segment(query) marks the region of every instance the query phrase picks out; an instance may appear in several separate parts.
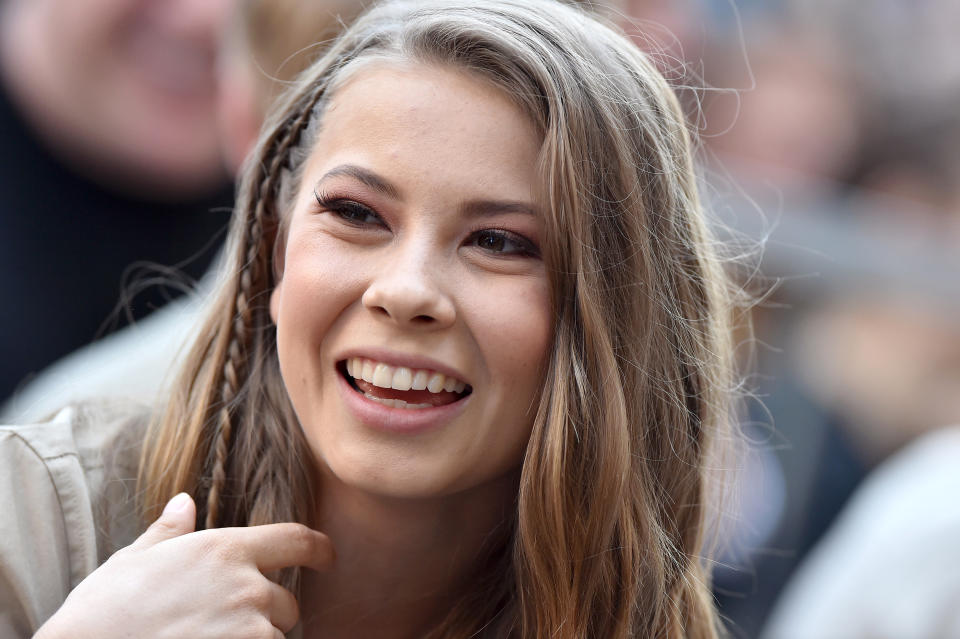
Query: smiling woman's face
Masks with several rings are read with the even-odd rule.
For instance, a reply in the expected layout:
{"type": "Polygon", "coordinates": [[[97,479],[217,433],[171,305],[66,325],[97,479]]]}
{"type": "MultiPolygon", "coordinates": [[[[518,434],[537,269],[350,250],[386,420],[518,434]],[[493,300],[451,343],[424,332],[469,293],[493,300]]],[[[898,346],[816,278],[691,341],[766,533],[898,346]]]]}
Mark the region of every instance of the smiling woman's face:
{"type": "Polygon", "coordinates": [[[544,229],[534,198],[539,137],[526,116],[502,92],[465,73],[440,67],[398,63],[373,65],[357,72],[331,99],[302,179],[286,238],[281,280],[271,297],[271,315],[277,326],[278,354],[284,382],[309,443],[324,473],[349,485],[378,494],[408,497],[440,496],[492,484],[520,465],[536,409],[552,332],[547,273],[539,252],[544,229]]]}

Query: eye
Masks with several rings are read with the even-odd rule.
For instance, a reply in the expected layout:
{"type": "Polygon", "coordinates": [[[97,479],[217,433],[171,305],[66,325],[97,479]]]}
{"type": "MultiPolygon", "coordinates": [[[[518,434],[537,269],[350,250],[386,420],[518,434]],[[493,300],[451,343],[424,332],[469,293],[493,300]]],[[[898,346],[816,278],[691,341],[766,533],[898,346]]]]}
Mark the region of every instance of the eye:
{"type": "Polygon", "coordinates": [[[329,197],[315,191],[316,200],[321,208],[335,215],[351,225],[360,226],[374,225],[379,226],[386,226],[378,214],[371,208],[353,200],[342,198],[329,197]]]}
{"type": "Polygon", "coordinates": [[[539,250],[533,242],[518,234],[502,229],[485,229],[473,233],[467,240],[467,244],[480,248],[487,252],[500,256],[515,256],[536,258],[540,256],[539,250]]]}

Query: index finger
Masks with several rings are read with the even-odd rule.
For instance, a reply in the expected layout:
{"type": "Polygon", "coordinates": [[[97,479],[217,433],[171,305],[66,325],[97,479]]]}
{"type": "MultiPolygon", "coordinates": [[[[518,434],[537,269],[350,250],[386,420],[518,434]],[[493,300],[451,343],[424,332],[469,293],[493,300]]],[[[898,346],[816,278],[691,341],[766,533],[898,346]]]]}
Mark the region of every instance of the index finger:
{"type": "Polygon", "coordinates": [[[230,533],[261,572],[269,572],[295,566],[304,566],[323,571],[332,564],[335,557],[332,544],[327,536],[298,523],[278,523],[232,529],[230,533]]]}

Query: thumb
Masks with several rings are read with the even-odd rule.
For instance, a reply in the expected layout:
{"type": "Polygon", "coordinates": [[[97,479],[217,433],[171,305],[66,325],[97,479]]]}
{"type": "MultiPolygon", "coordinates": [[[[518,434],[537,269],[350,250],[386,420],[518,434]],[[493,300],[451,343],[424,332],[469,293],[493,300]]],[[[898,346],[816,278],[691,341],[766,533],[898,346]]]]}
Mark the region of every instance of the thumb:
{"type": "Polygon", "coordinates": [[[147,548],[163,541],[195,531],[196,505],[188,493],[179,493],[168,502],[160,516],[132,545],[137,548],[147,548]]]}

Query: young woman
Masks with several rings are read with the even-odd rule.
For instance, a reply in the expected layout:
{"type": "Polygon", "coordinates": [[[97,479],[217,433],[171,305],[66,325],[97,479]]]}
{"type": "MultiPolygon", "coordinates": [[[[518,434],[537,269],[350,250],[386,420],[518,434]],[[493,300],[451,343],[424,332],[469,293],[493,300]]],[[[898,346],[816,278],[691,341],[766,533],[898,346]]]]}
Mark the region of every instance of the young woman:
{"type": "MultiPolygon", "coordinates": [[[[54,423],[70,429],[76,449],[40,452],[38,465],[79,458],[90,518],[101,545],[123,546],[77,585],[76,555],[62,554],[71,593],[37,636],[348,637],[714,637],[718,631],[702,554],[708,455],[728,418],[729,360],[725,279],[713,254],[698,199],[687,126],[670,89],[647,58],[626,39],[578,9],[548,0],[385,2],[357,22],[297,83],[270,121],[244,177],[219,294],[167,405],[146,436],[138,464],[128,454],[140,446],[134,419],[103,418],[97,432],[117,432],[115,443],[90,445],[93,417],[75,412],[54,423]],[[136,539],[119,499],[103,497],[136,465],[146,530],[136,539]]],[[[23,447],[36,430],[8,435],[23,447]]]]}

